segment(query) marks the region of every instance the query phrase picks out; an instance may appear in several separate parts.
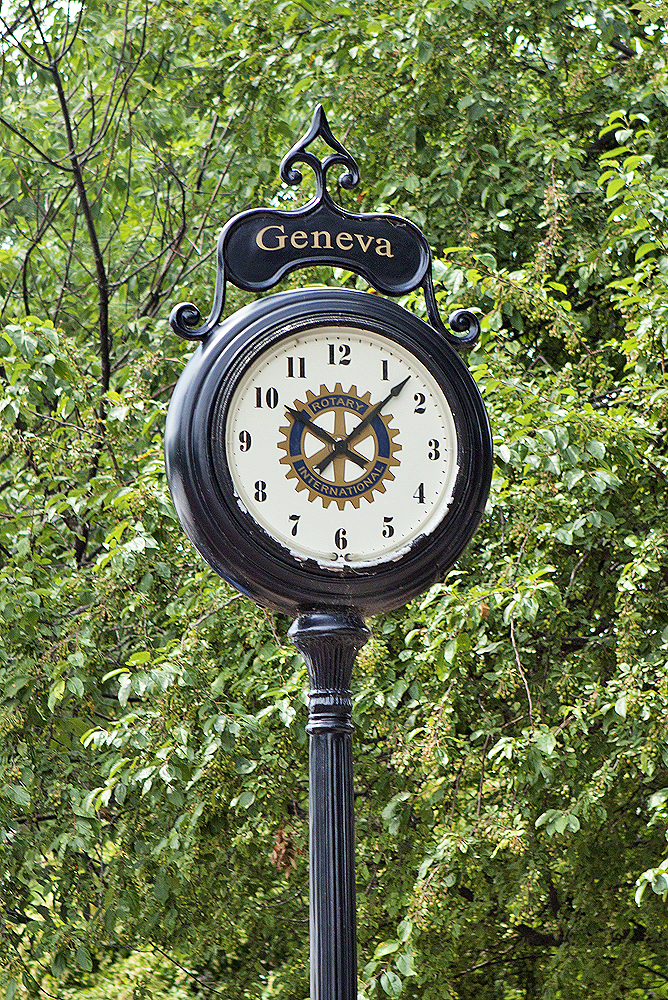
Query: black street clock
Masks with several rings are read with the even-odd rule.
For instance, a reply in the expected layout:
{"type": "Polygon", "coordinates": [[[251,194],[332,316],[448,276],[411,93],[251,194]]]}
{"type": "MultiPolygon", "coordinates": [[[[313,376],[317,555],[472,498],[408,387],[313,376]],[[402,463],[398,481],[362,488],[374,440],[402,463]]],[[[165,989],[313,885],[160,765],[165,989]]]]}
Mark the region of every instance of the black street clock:
{"type": "Polygon", "coordinates": [[[398,216],[351,214],[330,200],[325,176],[332,163],[344,163],[341,186],[352,186],[359,179],[356,164],[331,133],[321,108],[317,110],[311,130],[284,159],[281,175],[291,184],[302,179],[293,163],[305,161],[315,170],[319,188],[313,201],[298,211],[254,210],[231,219],[219,237],[219,270],[213,313],[201,327],[196,307],[182,303],[171,315],[175,331],[202,342],[179,381],[170,406],[166,431],[167,470],[177,512],[192,543],[219,574],[263,606],[294,615],[304,611],[353,609],[363,616],[400,606],[441,578],[467,545],[483,513],[491,475],[490,430],[481,397],[456,348],[470,344],[480,331],[474,316],[461,310],[450,323],[463,337],[443,327],[435,305],[429,247],[418,228],[398,216]],[[380,295],[334,288],[301,289],[261,298],[220,323],[226,278],[246,289],[264,291],[293,268],[316,263],[335,264],[363,274],[375,288],[396,296],[421,285],[425,293],[430,324],[380,295]],[[321,163],[306,147],[319,135],[335,150],[321,163]]]}

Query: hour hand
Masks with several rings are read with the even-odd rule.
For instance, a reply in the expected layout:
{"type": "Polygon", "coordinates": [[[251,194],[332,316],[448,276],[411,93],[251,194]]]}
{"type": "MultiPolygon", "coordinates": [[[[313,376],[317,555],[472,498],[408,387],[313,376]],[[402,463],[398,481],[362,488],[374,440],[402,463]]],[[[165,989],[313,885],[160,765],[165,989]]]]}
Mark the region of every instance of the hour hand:
{"type": "MultiPolygon", "coordinates": [[[[325,443],[331,445],[334,450],[324,459],[322,464],[326,467],[332,459],[338,455],[342,455],[363,469],[367,469],[368,461],[349,449],[347,443],[338,440],[314,422],[303,412],[286,406],[286,412],[296,420],[303,424],[308,430],[325,443]]],[[[316,466],[319,470],[321,466],[316,466]]]]}

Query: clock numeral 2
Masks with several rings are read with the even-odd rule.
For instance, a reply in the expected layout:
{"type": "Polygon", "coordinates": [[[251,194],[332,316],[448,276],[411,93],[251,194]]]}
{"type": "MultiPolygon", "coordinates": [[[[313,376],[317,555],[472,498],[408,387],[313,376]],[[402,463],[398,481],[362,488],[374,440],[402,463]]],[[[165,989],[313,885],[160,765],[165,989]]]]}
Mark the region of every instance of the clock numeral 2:
{"type": "Polygon", "coordinates": [[[336,532],[334,538],[335,544],[338,550],[342,550],[347,549],[348,543],[346,536],[346,528],[339,528],[336,532]]]}
{"type": "Polygon", "coordinates": [[[254,485],[255,491],[254,497],[257,502],[263,502],[267,500],[266,485],[265,481],[257,480],[254,485]]]}
{"type": "Polygon", "coordinates": [[[419,392],[414,395],[414,400],[417,405],[414,410],[414,413],[421,414],[425,413],[426,407],[425,408],[426,396],[422,393],[419,392]]]}
{"type": "MultiPolygon", "coordinates": [[[[338,364],[343,365],[350,365],[350,356],[351,350],[349,345],[345,344],[339,344],[339,352],[342,356],[338,360],[338,364]]],[[[328,360],[328,364],[335,365],[337,362],[335,355],[336,344],[328,344],[328,349],[329,355],[328,360]]]]}
{"type": "Polygon", "coordinates": [[[264,398],[262,388],[256,387],[255,392],[256,401],[254,406],[257,408],[263,408],[263,398],[266,403],[267,407],[273,409],[278,405],[279,397],[277,390],[273,387],[267,389],[264,398]]]}
{"type": "Polygon", "coordinates": [[[295,377],[295,358],[291,356],[287,356],[287,377],[292,378],[297,377],[302,378],[306,378],[306,373],[305,358],[301,357],[297,359],[298,363],[298,368],[299,374],[295,377]]]}

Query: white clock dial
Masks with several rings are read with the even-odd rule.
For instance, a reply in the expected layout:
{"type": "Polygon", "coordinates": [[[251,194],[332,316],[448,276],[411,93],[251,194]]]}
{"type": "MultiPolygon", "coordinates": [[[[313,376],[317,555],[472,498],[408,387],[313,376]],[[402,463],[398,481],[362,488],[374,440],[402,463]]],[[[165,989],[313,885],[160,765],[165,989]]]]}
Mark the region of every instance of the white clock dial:
{"type": "Polygon", "coordinates": [[[449,510],[458,469],[457,434],[451,409],[441,387],[422,362],[394,340],[360,326],[321,325],[286,335],[253,359],[238,381],[227,410],[225,440],[227,460],[238,503],[267,533],[299,559],[313,559],[328,569],[369,566],[401,557],[417,538],[434,531],[449,510]]]}

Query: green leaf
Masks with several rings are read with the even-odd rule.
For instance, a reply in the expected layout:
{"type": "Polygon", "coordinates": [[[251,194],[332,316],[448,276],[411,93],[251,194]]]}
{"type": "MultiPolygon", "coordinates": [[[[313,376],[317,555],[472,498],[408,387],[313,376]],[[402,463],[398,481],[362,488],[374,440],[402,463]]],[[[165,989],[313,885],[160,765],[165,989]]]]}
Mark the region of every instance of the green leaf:
{"type": "Polygon", "coordinates": [[[76,961],[78,966],[82,969],[88,972],[91,972],[93,967],[91,957],[87,949],[83,945],[79,944],[76,949],[76,961]]]}
{"type": "Polygon", "coordinates": [[[402,981],[399,976],[391,970],[389,969],[381,973],[380,982],[383,990],[389,997],[399,997],[402,991],[403,986],[402,981]]]}

